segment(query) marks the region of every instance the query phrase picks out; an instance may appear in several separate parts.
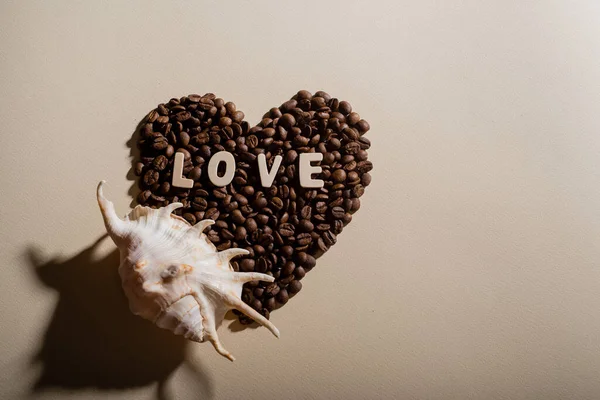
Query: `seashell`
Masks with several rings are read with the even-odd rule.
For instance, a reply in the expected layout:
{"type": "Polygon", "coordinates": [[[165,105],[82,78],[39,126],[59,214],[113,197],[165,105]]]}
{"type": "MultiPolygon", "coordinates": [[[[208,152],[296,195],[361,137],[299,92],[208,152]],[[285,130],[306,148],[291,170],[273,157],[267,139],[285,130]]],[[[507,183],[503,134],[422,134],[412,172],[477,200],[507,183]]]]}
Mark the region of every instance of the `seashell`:
{"type": "Polygon", "coordinates": [[[219,340],[217,330],[229,309],[236,309],[258,322],[279,338],[279,330],[268,320],[241,300],[242,287],[244,283],[257,280],[273,282],[274,277],[261,273],[241,273],[233,271],[229,262],[235,256],[248,254],[247,250],[234,248],[219,252],[202,231],[215,222],[211,220],[203,220],[192,226],[184,219],[171,213],[184,205],[180,203],[172,203],[158,210],[137,205],[124,219],[118,218],[113,204],[104,197],[102,187],[105,181],[100,181],[97,190],[97,198],[107,231],[120,251],[119,275],[132,312],[153,322],[158,326],[197,342],[210,341],[218,353],[233,361],[234,357],[225,349],[219,340]]]}

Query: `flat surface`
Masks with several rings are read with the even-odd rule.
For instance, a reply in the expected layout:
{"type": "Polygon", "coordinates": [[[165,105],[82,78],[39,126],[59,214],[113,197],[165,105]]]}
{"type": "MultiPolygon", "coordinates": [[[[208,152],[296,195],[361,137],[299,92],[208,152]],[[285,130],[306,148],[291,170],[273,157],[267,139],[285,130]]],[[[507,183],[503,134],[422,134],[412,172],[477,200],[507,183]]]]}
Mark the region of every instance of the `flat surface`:
{"type": "Polygon", "coordinates": [[[0,248],[2,275],[0,282],[0,398],[91,399],[592,399],[600,398],[600,213],[600,119],[600,3],[596,1],[339,1],[324,2],[206,1],[119,2],[3,1],[0,5],[0,194],[0,248]],[[123,214],[129,209],[129,137],[145,113],[170,97],[210,91],[236,103],[251,123],[300,89],[323,90],[348,101],[371,125],[373,182],[362,199],[363,207],[335,246],[305,279],[303,292],[271,318],[283,334],[277,341],[263,328],[231,333],[228,320],[219,335],[238,360],[233,364],[217,355],[209,345],[187,345],[131,316],[121,301],[112,244],[107,241],[87,251],[104,231],[93,193],[98,180],[108,180],[107,194],[123,214]]]}

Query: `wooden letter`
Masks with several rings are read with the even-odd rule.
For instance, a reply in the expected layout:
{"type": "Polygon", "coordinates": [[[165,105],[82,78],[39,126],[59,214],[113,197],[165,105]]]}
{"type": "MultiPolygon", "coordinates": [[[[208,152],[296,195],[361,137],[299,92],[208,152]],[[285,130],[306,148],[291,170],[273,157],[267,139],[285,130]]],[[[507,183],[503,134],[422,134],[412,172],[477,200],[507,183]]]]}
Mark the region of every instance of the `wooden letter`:
{"type": "Polygon", "coordinates": [[[323,153],[301,153],[299,159],[299,170],[300,186],[307,188],[322,188],[324,185],[324,181],[320,179],[313,179],[311,174],[317,174],[322,172],[322,168],[319,166],[312,166],[311,163],[312,162],[322,161],[323,157],[323,153]]]}
{"type": "Polygon", "coordinates": [[[266,158],[265,154],[258,154],[258,166],[261,183],[263,187],[269,187],[272,185],[282,161],[283,157],[279,155],[275,156],[273,164],[270,173],[268,170],[267,165],[266,158]]]}
{"type": "Polygon", "coordinates": [[[233,155],[226,151],[220,151],[212,156],[208,164],[208,174],[209,178],[213,185],[221,187],[229,184],[233,179],[235,172],[236,167],[235,163],[235,159],[233,155]],[[221,178],[218,174],[218,167],[221,162],[226,162],[226,169],[224,174],[221,178]]]}
{"type": "Polygon", "coordinates": [[[193,180],[186,178],[182,176],[183,172],[184,154],[180,152],[176,152],[175,155],[173,171],[172,178],[172,186],[176,187],[185,188],[192,188],[194,184],[193,180]]]}

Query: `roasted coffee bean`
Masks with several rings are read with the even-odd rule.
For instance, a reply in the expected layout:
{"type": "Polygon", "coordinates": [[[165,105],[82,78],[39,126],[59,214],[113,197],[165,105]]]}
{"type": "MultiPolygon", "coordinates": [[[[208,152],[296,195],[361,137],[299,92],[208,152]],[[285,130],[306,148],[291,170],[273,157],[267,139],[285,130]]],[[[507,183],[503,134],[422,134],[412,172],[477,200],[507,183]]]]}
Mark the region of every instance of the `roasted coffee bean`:
{"type": "Polygon", "coordinates": [[[264,196],[260,195],[261,196],[257,196],[253,203],[254,207],[258,208],[256,209],[261,209],[267,206],[268,205],[268,201],[264,196]]]}
{"type": "Polygon", "coordinates": [[[370,185],[371,181],[371,175],[368,173],[364,173],[361,177],[361,182],[364,188],[370,185]]]}
{"type": "Polygon", "coordinates": [[[327,210],[327,205],[324,201],[320,201],[316,203],[315,208],[318,213],[321,214],[325,213],[327,210]]]}
{"type": "Polygon", "coordinates": [[[258,228],[257,225],[257,224],[254,218],[247,218],[245,222],[245,226],[249,233],[253,233],[258,228]]]}
{"type": "Polygon", "coordinates": [[[243,224],[246,220],[241,210],[237,209],[232,211],[230,217],[232,221],[236,224],[243,224]]]}
{"type": "Polygon", "coordinates": [[[308,219],[304,219],[300,221],[298,225],[299,225],[300,230],[307,232],[310,232],[314,230],[314,224],[308,219]]]}
{"type": "Polygon", "coordinates": [[[280,289],[279,285],[275,282],[273,282],[266,287],[264,292],[265,296],[271,297],[276,295],[279,293],[280,289]]]}
{"type": "Polygon", "coordinates": [[[266,310],[267,310],[271,311],[275,309],[277,305],[274,297],[271,297],[265,300],[263,304],[266,310]]]}
{"type": "Polygon", "coordinates": [[[169,144],[166,138],[162,136],[157,136],[152,139],[152,148],[159,151],[162,150],[166,149],[169,145],[169,144]]]}
{"type": "Polygon", "coordinates": [[[197,181],[201,176],[201,168],[199,167],[195,167],[189,172],[187,177],[192,180],[197,181]]]}
{"type": "Polygon", "coordinates": [[[262,308],[262,304],[259,299],[255,299],[251,301],[250,306],[254,309],[258,311],[260,311],[262,308]]]}
{"type": "Polygon", "coordinates": [[[194,214],[190,213],[184,213],[183,216],[183,218],[187,220],[191,225],[194,225],[196,223],[196,219],[194,214]]]}
{"type": "Polygon", "coordinates": [[[325,243],[323,239],[324,238],[319,237],[317,241],[317,245],[319,250],[322,252],[326,252],[328,250],[328,246],[325,243]]]}
{"type": "Polygon", "coordinates": [[[191,159],[191,155],[188,150],[187,150],[183,148],[179,148],[178,150],[177,148],[177,152],[182,153],[184,156],[184,160],[187,161],[191,159]]]}
{"type": "Polygon", "coordinates": [[[296,123],[296,120],[292,114],[287,113],[282,115],[282,116],[278,121],[281,126],[287,130],[291,129],[296,123]]]}
{"type": "Polygon", "coordinates": [[[253,259],[249,258],[244,258],[246,259],[241,260],[240,265],[240,270],[244,272],[254,272],[255,262],[253,259]]]}
{"type": "Polygon", "coordinates": [[[326,231],[323,235],[323,239],[327,246],[330,247],[334,245],[336,243],[337,239],[336,235],[332,232],[330,231],[326,231]]]}
{"type": "Polygon", "coordinates": [[[217,220],[220,214],[217,208],[209,208],[205,213],[205,219],[208,219],[217,220]]]}
{"type": "Polygon", "coordinates": [[[336,169],[332,174],[332,176],[331,176],[334,182],[336,182],[340,183],[345,181],[346,179],[346,172],[342,169],[336,169]]]}
{"type": "Polygon", "coordinates": [[[148,187],[153,185],[158,182],[160,176],[158,172],[159,171],[153,170],[152,169],[147,171],[144,175],[143,180],[145,186],[148,187]]]}
{"type": "Polygon", "coordinates": [[[294,271],[296,267],[295,263],[291,261],[287,261],[289,262],[286,262],[281,271],[282,275],[285,276],[291,275],[294,271]]]}
{"type": "Polygon", "coordinates": [[[288,257],[292,256],[293,253],[294,255],[294,250],[291,246],[287,245],[282,247],[281,246],[280,252],[283,257],[288,257]]]}
{"type": "Polygon", "coordinates": [[[370,128],[370,126],[366,120],[362,119],[356,123],[356,127],[361,134],[361,135],[366,133],[370,128]]]}
{"type": "Polygon", "coordinates": [[[256,272],[264,273],[268,271],[269,267],[269,263],[265,257],[260,257],[256,263],[256,264],[255,268],[256,272]]]}
{"type": "Polygon", "coordinates": [[[296,243],[300,246],[302,246],[309,245],[312,241],[312,235],[311,237],[310,233],[301,233],[303,234],[299,234],[296,239],[296,243]]]}
{"type": "Polygon", "coordinates": [[[282,289],[277,293],[276,297],[276,301],[281,304],[285,304],[288,302],[289,298],[289,297],[288,293],[286,289],[282,289]]]}
{"type": "Polygon", "coordinates": [[[278,197],[273,197],[271,201],[271,206],[275,207],[274,208],[274,209],[279,210],[283,207],[283,201],[278,197]]]}
{"type": "Polygon", "coordinates": [[[302,208],[300,214],[302,219],[309,219],[312,215],[312,210],[311,206],[307,205],[303,207],[302,208]]]}
{"type": "Polygon", "coordinates": [[[294,295],[298,293],[302,288],[302,284],[299,280],[295,280],[291,282],[290,283],[286,289],[290,295],[294,295]]]}
{"type": "Polygon", "coordinates": [[[205,211],[207,207],[207,202],[204,198],[200,197],[195,197],[193,200],[191,205],[194,210],[205,211]]]}
{"type": "Polygon", "coordinates": [[[331,209],[331,212],[334,218],[339,219],[343,218],[343,217],[345,213],[345,209],[339,206],[336,206],[331,209]]]}
{"type": "Polygon", "coordinates": [[[362,161],[357,163],[356,170],[360,173],[366,173],[371,171],[373,167],[371,162],[369,161],[362,161]]]}
{"type": "Polygon", "coordinates": [[[352,193],[353,193],[355,197],[361,197],[364,193],[364,188],[362,185],[358,184],[352,189],[352,193]]]}
{"type": "Polygon", "coordinates": [[[359,173],[355,171],[350,171],[347,176],[347,182],[348,186],[354,186],[360,183],[361,179],[359,173]]]}
{"type": "Polygon", "coordinates": [[[264,295],[265,289],[261,287],[255,287],[253,291],[253,296],[254,294],[255,298],[259,298],[259,299],[263,297],[264,295]]]}
{"type": "Polygon", "coordinates": [[[306,274],[306,270],[301,266],[297,266],[294,271],[294,275],[297,280],[301,280],[306,274]]]}
{"type": "Polygon", "coordinates": [[[167,157],[163,155],[159,155],[153,160],[152,164],[153,168],[157,170],[157,171],[161,171],[165,169],[168,163],[168,161],[167,157]]]}
{"type": "Polygon", "coordinates": [[[269,220],[269,216],[265,214],[259,214],[255,216],[257,223],[261,225],[262,226],[267,224],[269,220]]]}
{"type": "Polygon", "coordinates": [[[295,228],[292,224],[288,223],[284,223],[279,227],[278,231],[280,235],[284,237],[288,237],[294,235],[295,232],[295,228]]]}

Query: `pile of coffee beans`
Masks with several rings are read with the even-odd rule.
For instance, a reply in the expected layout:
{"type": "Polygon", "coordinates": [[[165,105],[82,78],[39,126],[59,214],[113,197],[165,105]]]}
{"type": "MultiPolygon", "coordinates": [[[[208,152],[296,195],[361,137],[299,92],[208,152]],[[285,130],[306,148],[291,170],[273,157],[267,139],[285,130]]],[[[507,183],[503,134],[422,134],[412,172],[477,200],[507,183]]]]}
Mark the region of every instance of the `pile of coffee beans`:
{"type": "MultiPolygon", "coordinates": [[[[227,102],[211,93],[202,96],[194,94],[160,104],[146,116],[137,133],[140,159],[134,161],[134,173],[140,177],[138,203],[155,208],[179,201],[185,206],[175,211],[192,225],[203,219],[212,219],[217,222],[204,232],[220,251],[234,247],[247,249],[251,254],[234,259],[232,266],[237,271],[266,273],[275,277],[275,283],[251,282],[244,286],[241,299],[268,318],[271,311],[279,308],[302,289],[301,279],[316,265],[316,259],[336,243],[338,236],[360,206],[360,198],[371,181],[372,164],[368,159],[369,140],[364,136],[370,125],[356,113],[348,102],[339,100],[322,91],[313,94],[302,89],[288,101],[268,111],[258,125],[251,127],[233,102],[227,102]],[[225,187],[216,187],[211,183],[205,170],[211,155],[221,151],[232,152],[237,164],[233,182],[225,187]],[[309,152],[323,153],[322,173],[313,177],[325,181],[324,187],[319,189],[301,188],[298,175],[298,155],[309,152]],[[258,171],[257,154],[265,154],[269,171],[277,154],[283,157],[273,185],[267,188],[262,187],[258,171]],[[193,188],[185,189],[171,186],[175,152],[184,154],[184,176],[195,181],[193,188]]],[[[253,322],[238,313],[241,323],[253,322]]]]}

